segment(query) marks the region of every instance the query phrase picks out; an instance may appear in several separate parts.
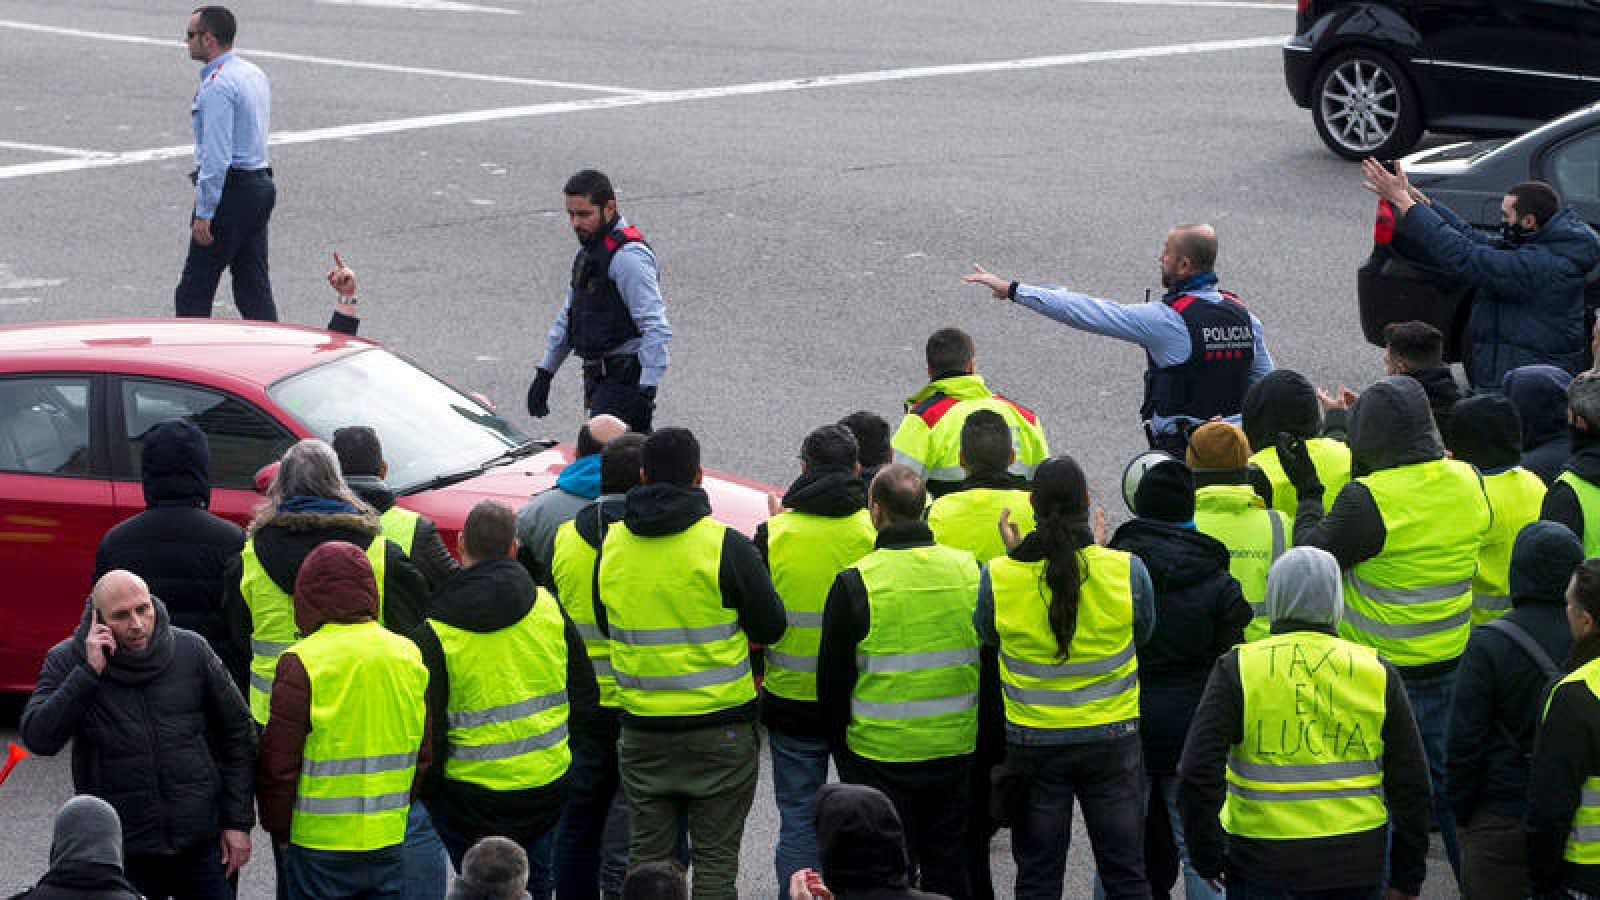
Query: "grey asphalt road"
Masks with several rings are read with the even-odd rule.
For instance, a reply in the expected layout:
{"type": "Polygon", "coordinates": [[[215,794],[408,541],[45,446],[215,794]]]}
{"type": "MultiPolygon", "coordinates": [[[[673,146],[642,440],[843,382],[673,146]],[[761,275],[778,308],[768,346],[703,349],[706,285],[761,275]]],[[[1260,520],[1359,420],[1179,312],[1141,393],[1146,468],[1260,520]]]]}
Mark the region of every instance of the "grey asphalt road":
{"type": "MultiPolygon", "coordinates": [[[[703,438],[706,464],[779,485],[790,479],[804,431],[861,407],[892,417],[923,380],[922,341],[935,328],[954,324],[974,334],[990,384],[1041,414],[1054,450],[1078,457],[1114,520],[1123,514],[1116,479],[1143,442],[1137,421],[1142,354],[1126,344],[1073,332],[958,281],[974,261],[1007,276],[1134,302],[1159,285],[1155,258],[1168,225],[1207,220],[1219,228],[1222,278],[1265,322],[1274,359],[1326,385],[1363,385],[1379,373],[1380,352],[1361,342],[1355,310],[1354,269],[1368,248],[1375,202],[1360,189],[1357,169],[1328,155],[1283,89],[1278,43],[1293,27],[1293,4],[1247,0],[1023,0],[998,6],[943,0],[878,4],[815,0],[763,4],[681,0],[667,7],[527,0],[239,0],[240,47],[272,76],[279,204],[272,227],[274,285],[285,320],[324,323],[331,298],[321,278],[335,249],[360,273],[366,333],[497,402],[537,434],[569,438],[580,421],[577,372],[560,372],[545,421],[523,418],[522,395],[561,297],[574,242],[561,214],[563,178],[590,164],[613,174],[624,211],[657,248],[675,337],[656,421],[690,426],[703,438]]],[[[187,8],[131,0],[0,0],[0,322],[169,314],[187,237],[190,99],[197,69],[180,46],[187,8]]],[[[25,885],[45,859],[49,815],[69,790],[65,761],[33,760],[0,793],[0,891],[25,885]]],[[[775,816],[765,794],[750,822],[743,893],[766,897],[775,816]]],[[[1081,834],[1074,847],[1069,896],[1087,896],[1090,867],[1081,834]]],[[[266,894],[260,862],[247,869],[248,896],[266,894]]],[[[1440,866],[1434,864],[1428,896],[1447,896],[1440,866]]],[[[1009,886],[1009,856],[997,841],[996,869],[1009,886]]],[[[14,736],[14,715],[0,722],[0,740],[14,736]]],[[[216,314],[234,315],[225,287],[216,314]]]]}

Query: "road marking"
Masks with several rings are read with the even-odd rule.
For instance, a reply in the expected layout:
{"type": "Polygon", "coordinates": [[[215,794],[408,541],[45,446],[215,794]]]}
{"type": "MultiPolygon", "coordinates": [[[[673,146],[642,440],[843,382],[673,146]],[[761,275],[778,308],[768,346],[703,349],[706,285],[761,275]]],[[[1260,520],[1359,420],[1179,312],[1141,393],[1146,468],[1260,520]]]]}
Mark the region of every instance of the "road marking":
{"type": "Polygon", "coordinates": [[[0,140],[0,149],[11,149],[29,152],[86,159],[110,156],[115,155],[107,152],[21,142],[6,141],[0,140]]]}
{"type": "MultiPolygon", "coordinates": [[[[245,57],[274,59],[371,71],[481,82],[562,89],[608,94],[634,94],[646,92],[624,87],[457,71],[340,59],[252,48],[240,50],[245,57]]],[[[37,33],[166,48],[184,48],[183,41],[152,38],[144,36],[108,33],[6,20],[0,20],[0,28],[37,33]]]]}
{"type": "MultiPolygon", "coordinates": [[[[588,111],[769,94],[896,81],[1039,69],[1117,61],[1158,58],[1280,46],[1287,38],[1286,34],[1219,41],[1199,42],[972,63],[881,70],[648,93],[631,94],[423,116],[271,134],[268,143],[275,146],[305,144],[462,125],[531,118],[588,111]]],[[[193,151],[191,144],[115,154],[106,158],[53,160],[0,167],[0,180],[125,165],[189,156],[193,151]]]]}
{"type": "Polygon", "coordinates": [[[14,275],[10,264],[0,264],[0,290],[33,290],[58,286],[64,283],[66,279],[52,278],[39,278],[23,277],[14,275]]]}
{"type": "Polygon", "coordinates": [[[514,15],[520,15],[521,11],[499,7],[483,6],[446,0],[317,0],[320,4],[329,5],[371,7],[403,9],[423,11],[468,12],[514,15]]]}
{"type": "Polygon", "coordinates": [[[1297,5],[1293,3],[1259,2],[1260,0],[1077,0],[1077,2],[1119,5],[1133,5],[1228,8],[1284,10],[1297,10],[1297,5]]]}

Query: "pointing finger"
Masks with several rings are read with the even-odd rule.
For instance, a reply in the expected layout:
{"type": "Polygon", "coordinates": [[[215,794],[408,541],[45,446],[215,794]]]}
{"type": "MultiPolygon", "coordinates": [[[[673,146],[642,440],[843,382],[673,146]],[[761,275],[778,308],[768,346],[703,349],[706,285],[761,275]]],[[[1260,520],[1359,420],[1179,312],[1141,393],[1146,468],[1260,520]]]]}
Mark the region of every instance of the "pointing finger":
{"type": "Polygon", "coordinates": [[[336,268],[347,268],[339,253],[336,250],[332,255],[336,268]]]}

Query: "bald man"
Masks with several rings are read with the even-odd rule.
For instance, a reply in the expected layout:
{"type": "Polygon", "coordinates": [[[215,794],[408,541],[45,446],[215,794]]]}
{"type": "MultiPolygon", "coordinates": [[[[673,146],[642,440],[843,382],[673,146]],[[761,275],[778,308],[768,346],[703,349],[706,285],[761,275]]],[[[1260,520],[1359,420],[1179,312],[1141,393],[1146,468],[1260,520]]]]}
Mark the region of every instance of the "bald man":
{"type": "Polygon", "coordinates": [[[1135,343],[1146,351],[1147,366],[1141,415],[1150,445],[1183,459],[1189,430],[1217,416],[1239,425],[1244,396],[1250,386],[1273,369],[1260,322],[1233,294],[1218,290],[1215,269],[1218,239],[1212,225],[1187,223],[1169,230],[1158,260],[1164,293],[1159,302],[1125,305],[1056,287],[1032,286],[1000,277],[978,266],[962,280],[990,288],[995,299],[1010,300],[1074,328],[1135,343]]]}
{"type": "Polygon", "coordinates": [[[519,558],[537,583],[548,589],[553,587],[550,571],[556,533],[562,524],[572,520],[579,510],[600,495],[600,454],[606,444],[629,431],[628,425],[615,415],[601,414],[591,418],[582,427],[578,435],[574,460],[560,472],[555,485],[532,496],[517,513],[517,537],[521,547],[519,558]]]}
{"type": "Polygon", "coordinates": [[[171,625],[165,608],[136,574],[118,568],[103,575],[95,585],[77,631],[51,649],[21,718],[20,733],[29,750],[41,756],[55,755],[71,740],[74,792],[102,797],[116,809],[122,825],[126,877],[147,898],[231,898],[227,879],[250,859],[256,734],[246,704],[219,658],[201,635],[171,625]]]}

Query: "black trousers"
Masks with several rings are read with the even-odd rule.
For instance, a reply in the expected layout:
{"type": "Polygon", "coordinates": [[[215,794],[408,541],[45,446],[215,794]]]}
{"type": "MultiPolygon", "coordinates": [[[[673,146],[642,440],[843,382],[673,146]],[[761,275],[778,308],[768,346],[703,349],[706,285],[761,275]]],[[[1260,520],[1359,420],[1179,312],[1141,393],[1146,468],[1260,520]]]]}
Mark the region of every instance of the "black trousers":
{"type": "Polygon", "coordinates": [[[651,434],[655,401],[644,394],[640,386],[641,368],[636,355],[614,355],[598,360],[585,362],[583,366],[584,390],[584,405],[590,417],[609,413],[625,422],[634,433],[651,434]]]}
{"type": "Polygon", "coordinates": [[[278,319],[268,273],[268,225],[276,200],[276,189],[272,177],[264,171],[257,173],[230,172],[225,181],[220,201],[211,223],[212,245],[202,246],[191,239],[181,278],[175,292],[176,316],[210,317],[217,286],[224,270],[231,270],[234,301],[244,319],[274,321],[278,319]]]}
{"type": "Polygon", "coordinates": [[[973,762],[971,755],[925,762],[889,763],[862,758],[846,749],[834,756],[842,781],[874,787],[884,793],[893,805],[905,832],[913,886],[919,869],[921,891],[945,895],[953,900],[969,900],[971,893],[967,849],[963,838],[968,829],[973,762]]]}

